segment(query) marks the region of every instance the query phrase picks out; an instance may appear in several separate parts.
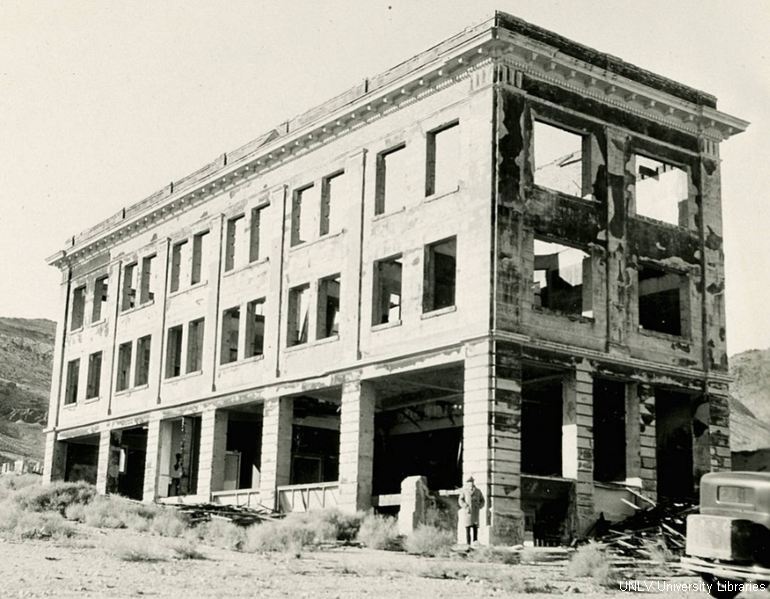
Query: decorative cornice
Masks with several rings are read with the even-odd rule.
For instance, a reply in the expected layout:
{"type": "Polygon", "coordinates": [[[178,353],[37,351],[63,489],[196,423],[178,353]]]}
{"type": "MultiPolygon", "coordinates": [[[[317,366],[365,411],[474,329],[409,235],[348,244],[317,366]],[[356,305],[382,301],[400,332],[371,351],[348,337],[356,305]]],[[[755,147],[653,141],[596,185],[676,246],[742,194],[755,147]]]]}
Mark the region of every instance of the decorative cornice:
{"type": "Polygon", "coordinates": [[[249,143],[229,153],[220,155],[216,160],[66,241],[65,247],[48,258],[48,263],[57,267],[82,260],[146,229],[163,222],[212,198],[369,123],[464,79],[471,78],[472,86],[478,86],[475,75],[494,63],[510,72],[518,71],[655,121],[717,142],[745,129],[748,123],[704,105],[692,103],[565,54],[553,47],[497,26],[498,13],[495,17],[472,27],[378,76],[368,79],[342,94],[271,130],[249,143]]]}

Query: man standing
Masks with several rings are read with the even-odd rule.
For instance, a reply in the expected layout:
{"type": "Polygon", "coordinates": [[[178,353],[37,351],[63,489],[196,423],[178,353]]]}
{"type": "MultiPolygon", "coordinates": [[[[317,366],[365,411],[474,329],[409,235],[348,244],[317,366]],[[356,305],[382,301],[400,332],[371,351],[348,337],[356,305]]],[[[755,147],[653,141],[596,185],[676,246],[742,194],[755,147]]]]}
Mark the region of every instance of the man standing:
{"type": "Polygon", "coordinates": [[[480,490],[475,486],[473,477],[469,476],[459,496],[459,503],[460,507],[459,520],[460,525],[465,527],[466,533],[466,541],[468,545],[477,542],[478,538],[479,511],[484,505],[484,497],[480,490]]]}
{"type": "Polygon", "coordinates": [[[172,469],[171,478],[171,490],[169,494],[171,496],[179,496],[181,492],[181,479],[183,475],[182,458],[182,454],[178,452],[175,456],[175,462],[172,469]]]}

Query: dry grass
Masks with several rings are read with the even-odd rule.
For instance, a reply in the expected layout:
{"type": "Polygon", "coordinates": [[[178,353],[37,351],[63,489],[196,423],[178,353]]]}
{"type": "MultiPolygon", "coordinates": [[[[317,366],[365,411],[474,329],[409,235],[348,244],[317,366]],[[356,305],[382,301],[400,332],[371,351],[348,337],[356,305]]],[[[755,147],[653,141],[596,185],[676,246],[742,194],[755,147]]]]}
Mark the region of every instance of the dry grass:
{"type": "Polygon", "coordinates": [[[404,547],[408,553],[418,555],[429,556],[446,555],[451,547],[455,545],[455,538],[452,533],[444,529],[429,525],[420,525],[407,537],[404,543],[404,547]]]}
{"type": "Polygon", "coordinates": [[[594,543],[590,543],[580,547],[573,555],[567,567],[568,574],[573,577],[591,577],[599,584],[605,586],[612,584],[614,577],[609,558],[605,551],[598,545],[594,543]]]}
{"type": "Polygon", "coordinates": [[[29,485],[18,489],[11,496],[24,511],[40,512],[53,511],[63,515],[69,506],[75,504],[89,504],[96,495],[95,486],[81,482],[75,483],[57,482],[49,485],[29,485]]]}
{"type": "Polygon", "coordinates": [[[202,560],[207,558],[197,547],[193,539],[187,538],[188,539],[181,540],[170,546],[173,555],[176,559],[195,560],[202,560]]]}
{"type": "Polygon", "coordinates": [[[33,474],[23,474],[19,475],[11,474],[0,476],[0,501],[19,490],[31,486],[40,486],[43,478],[39,475],[33,474]]]}
{"type": "Polygon", "coordinates": [[[245,529],[230,522],[222,519],[214,518],[195,527],[186,537],[197,539],[205,544],[230,550],[240,550],[246,540],[246,533],[245,529]]]}
{"type": "Polygon", "coordinates": [[[394,518],[383,516],[372,513],[366,515],[361,522],[357,535],[357,540],[365,546],[374,549],[393,549],[397,547],[399,543],[399,538],[396,521],[394,518]]]}
{"type": "Polygon", "coordinates": [[[116,496],[98,496],[87,504],[73,504],[67,507],[65,513],[68,519],[75,520],[97,528],[106,528],[111,529],[126,528],[140,532],[150,531],[161,536],[172,537],[179,537],[184,535],[190,526],[186,516],[172,508],[166,508],[159,506],[140,503],[116,496]]]}
{"type": "Polygon", "coordinates": [[[22,539],[58,539],[70,537],[74,534],[74,527],[57,512],[34,512],[26,511],[10,500],[0,503],[0,532],[12,537],[22,539]]]}
{"type": "Polygon", "coordinates": [[[136,562],[153,562],[164,561],[166,558],[162,550],[157,544],[150,542],[146,539],[121,539],[110,544],[109,551],[115,557],[123,561],[136,562]]]}

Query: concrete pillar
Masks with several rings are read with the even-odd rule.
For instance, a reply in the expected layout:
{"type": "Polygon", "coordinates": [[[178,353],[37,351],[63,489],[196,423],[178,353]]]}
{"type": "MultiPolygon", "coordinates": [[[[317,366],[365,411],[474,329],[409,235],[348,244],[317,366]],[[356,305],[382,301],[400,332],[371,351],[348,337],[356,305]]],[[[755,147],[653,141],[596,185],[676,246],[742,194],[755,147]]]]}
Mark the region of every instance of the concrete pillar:
{"type": "Polygon", "coordinates": [[[729,422],[730,418],[729,397],[729,389],[727,383],[719,384],[709,380],[707,394],[709,419],[708,436],[711,471],[730,471],[732,466],[729,436],[729,422]]]}
{"type": "Polygon", "coordinates": [[[46,484],[59,480],[64,480],[65,474],[66,462],[67,444],[57,440],[57,432],[51,431],[46,434],[46,440],[44,458],[43,481],[46,484]]]}
{"type": "Polygon", "coordinates": [[[642,482],[642,488],[646,496],[653,500],[657,500],[657,445],[655,411],[655,395],[654,388],[647,384],[637,384],[637,391],[639,410],[640,475],[642,482]]]}
{"type": "Polygon", "coordinates": [[[480,514],[479,541],[488,544],[515,544],[523,542],[524,520],[521,510],[520,479],[521,364],[517,345],[498,342],[495,347],[491,341],[485,341],[467,345],[464,371],[463,452],[463,480],[472,475],[484,496],[485,505],[480,514]]]}
{"type": "Polygon", "coordinates": [[[293,399],[289,397],[273,397],[265,399],[263,411],[263,424],[261,462],[262,469],[260,481],[260,503],[270,509],[277,509],[277,501],[276,488],[290,483],[292,434],[293,412],[293,399]]]}
{"type": "Polygon", "coordinates": [[[198,478],[196,495],[200,496],[208,502],[212,491],[222,490],[224,479],[224,473],[228,418],[227,411],[210,408],[203,412],[201,422],[198,478]]]}
{"type": "Polygon", "coordinates": [[[637,393],[637,387],[635,383],[629,383],[625,385],[625,424],[626,458],[625,462],[626,468],[626,483],[633,486],[642,487],[641,472],[640,432],[641,426],[639,401],[637,393]]]}
{"type": "Polygon", "coordinates": [[[160,448],[160,434],[161,422],[159,418],[155,417],[151,417],[148,426],[145,466],[143,497],[143,501],[148,502],[154,502],[158,496],[158,483],[160,448]]]}
{"type": "Polygon", "coordinates": [[[119,456],[118,452],[113,452],[113,447],[118,447],[121,435],[121,431],[111,431],[107,430],[101,432],[99,436],[99,440],[97,464],[97,474],[96,489],[98,493],[104,494],[117,492],[117,486],[119,462],[119,456]]]}
{"type": "Polygon", "coordinates": [[[374,420],[376,393],[373,385],[365,381],[350,381],[343,384],[340,423],[339,478],[339,506],[342,510],[352,512],[369,509],[371,505],[374,445],[374,420]]]}
{"type": "Polygon", "coordinates": [[[563,382],[563,395],[564,415],[571,417],[573,421],[563,426],[571,433],[563,437],[562,457],[563,475],[576,481],[576,496],[575,513],[577,534],[582,535],[594,521],[593,446],[593,374],[591,366],[586,359],[577,363],[573,374],[563,382]]]}

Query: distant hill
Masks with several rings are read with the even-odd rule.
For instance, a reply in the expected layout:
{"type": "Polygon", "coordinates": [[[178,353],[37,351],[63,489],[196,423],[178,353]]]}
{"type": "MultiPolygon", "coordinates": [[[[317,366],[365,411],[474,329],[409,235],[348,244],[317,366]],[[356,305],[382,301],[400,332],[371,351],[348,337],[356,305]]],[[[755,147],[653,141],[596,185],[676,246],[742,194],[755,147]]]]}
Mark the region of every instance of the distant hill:
{"type": "Polygon", "coordinates": [[[53,321],[42,319],[0,318],[0,460],[27,457],[42,459],[44,446],[43,429],[46,423],[51,379],[55,329],[56,325],[53,321]]]}
{"type": "Polygon", "coordinates": [[[736,378],[731,387],[732,400],[731,405],[731,431],[733,451],[752,451],[762,448],[770,448],[770,349],[750,350],[730,357],[731,374],[736,378]]]}

